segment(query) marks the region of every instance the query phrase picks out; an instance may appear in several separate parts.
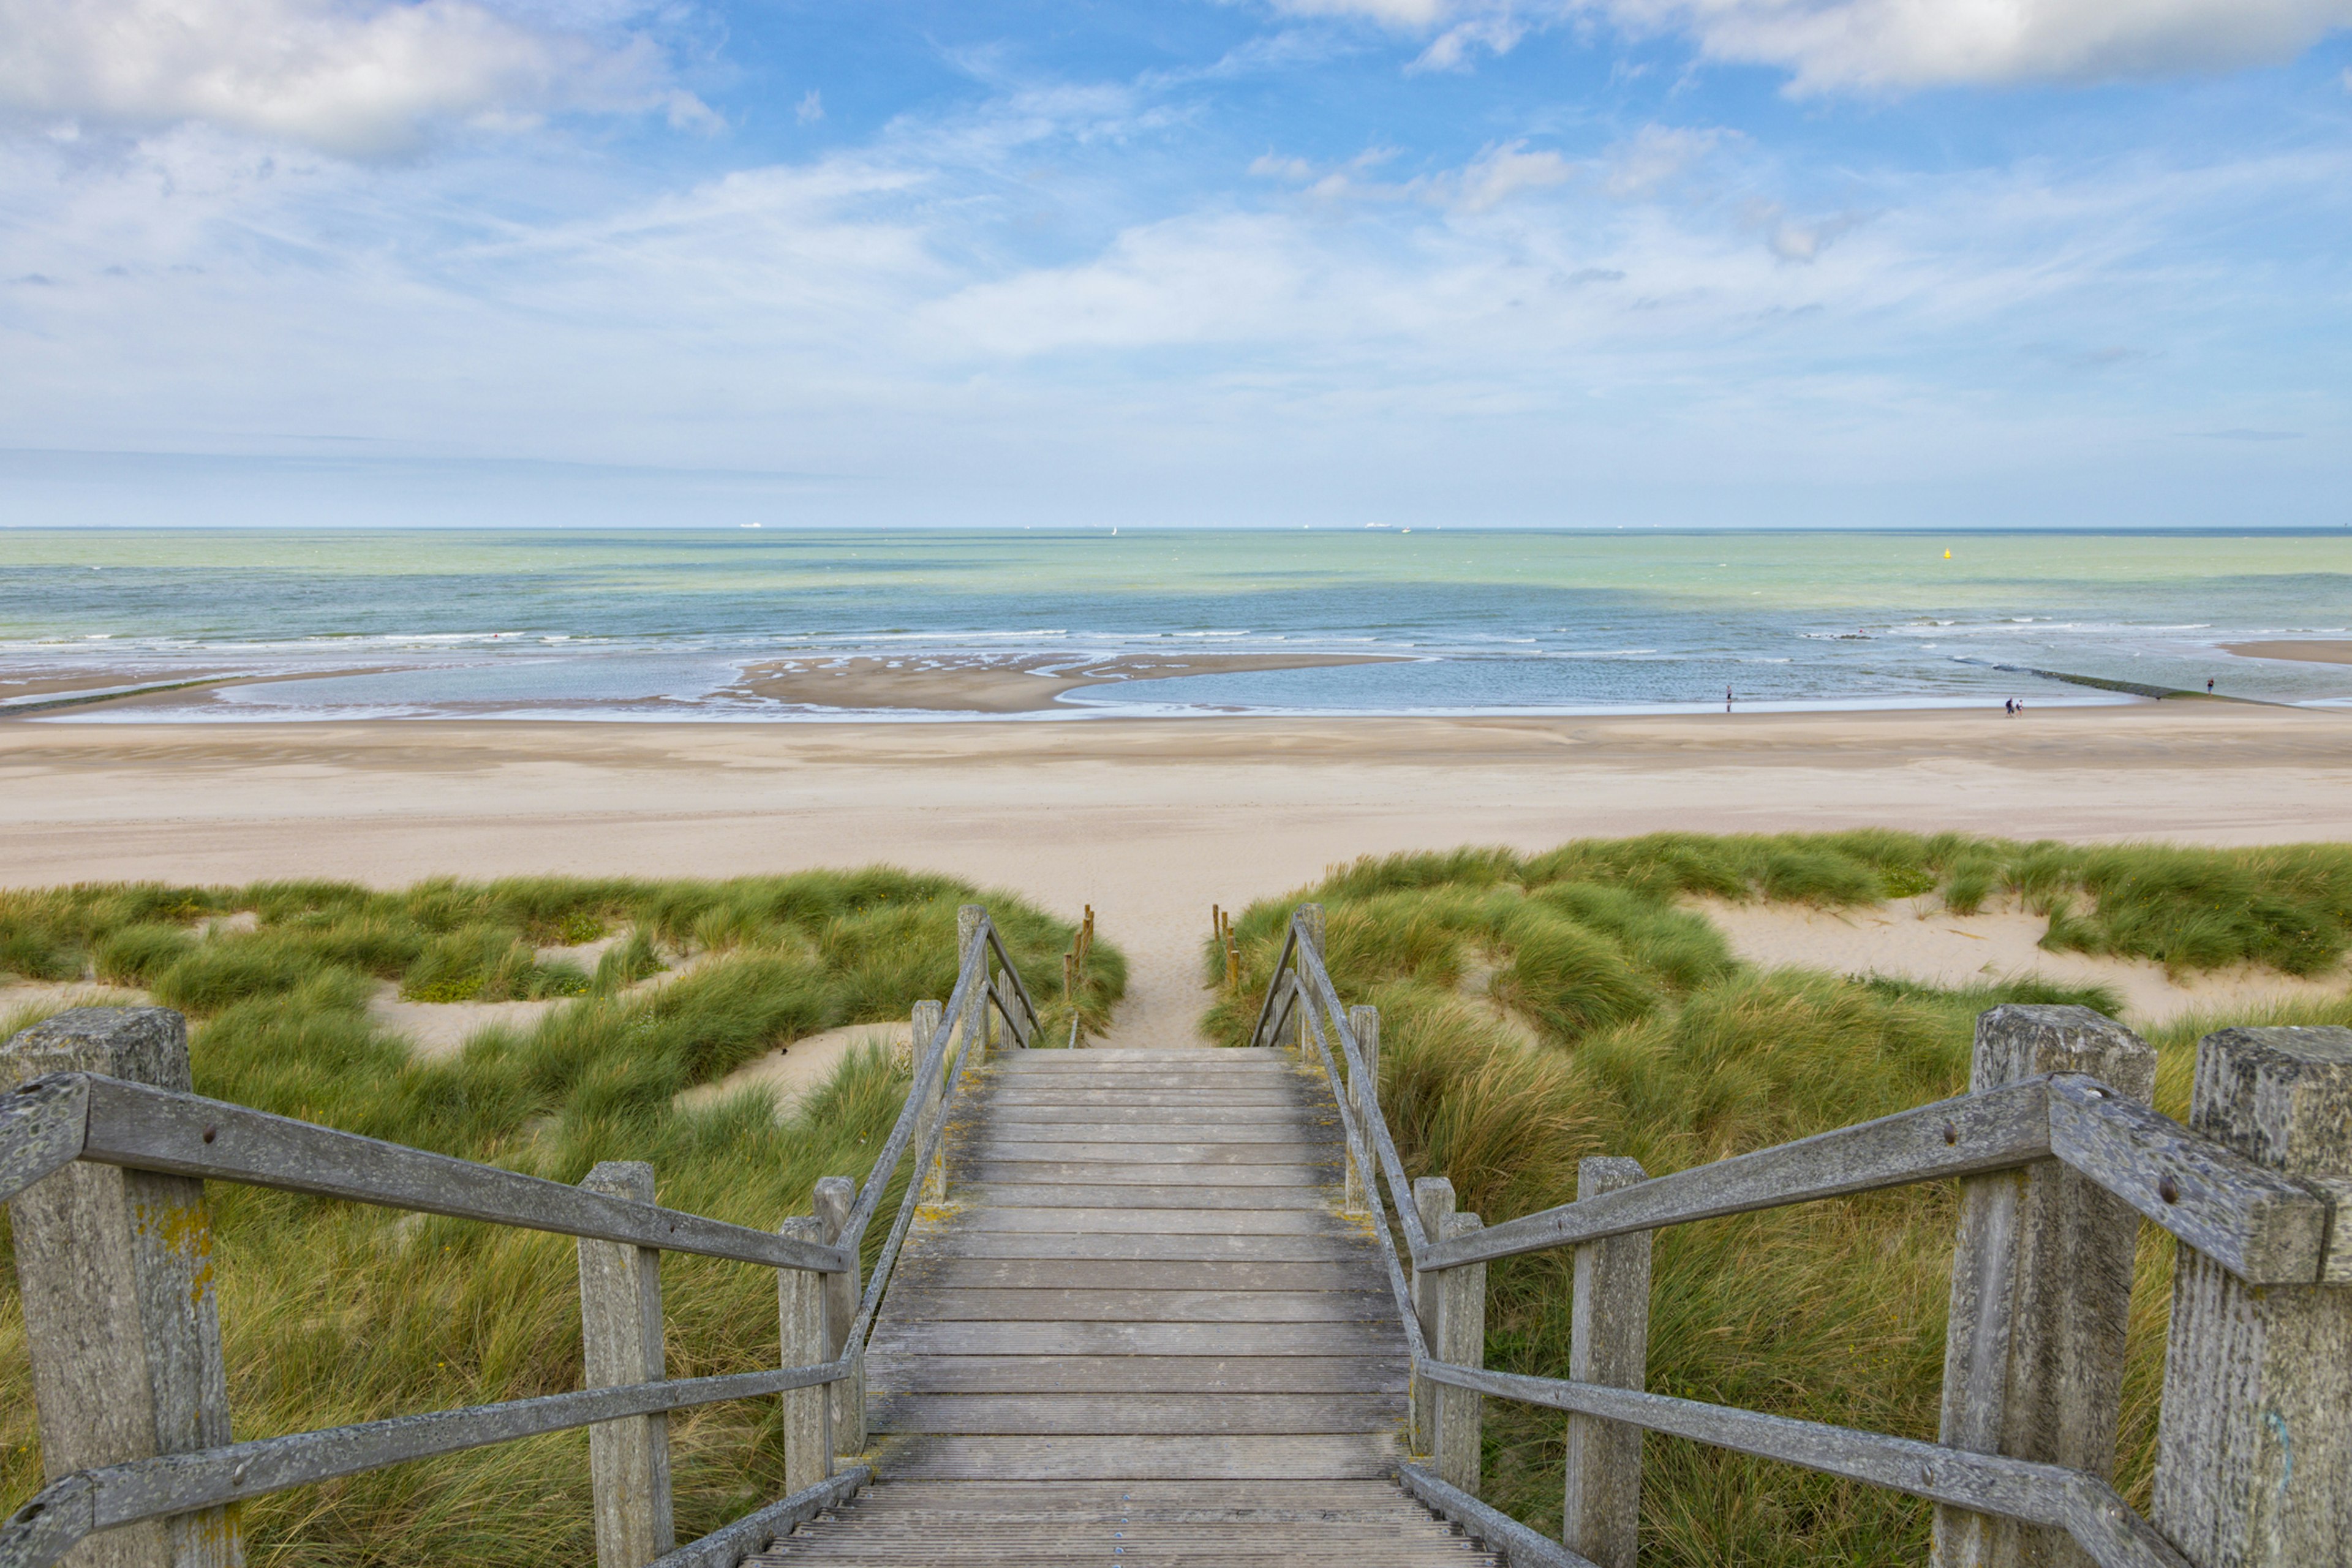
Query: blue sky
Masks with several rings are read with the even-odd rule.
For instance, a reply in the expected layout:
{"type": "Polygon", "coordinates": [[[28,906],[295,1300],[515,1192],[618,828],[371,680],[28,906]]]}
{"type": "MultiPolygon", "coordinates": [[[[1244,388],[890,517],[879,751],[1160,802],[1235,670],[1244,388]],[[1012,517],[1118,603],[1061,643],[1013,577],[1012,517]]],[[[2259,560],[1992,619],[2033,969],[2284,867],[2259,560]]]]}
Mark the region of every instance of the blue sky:
{"type": "Polygon", "coordinates": [[[815,4],[809,0],[0,0],[0,522],[1214,524],[2336,527],[2352,520],[2352,0],[1158,0],[1152,4],[815,4]]]}

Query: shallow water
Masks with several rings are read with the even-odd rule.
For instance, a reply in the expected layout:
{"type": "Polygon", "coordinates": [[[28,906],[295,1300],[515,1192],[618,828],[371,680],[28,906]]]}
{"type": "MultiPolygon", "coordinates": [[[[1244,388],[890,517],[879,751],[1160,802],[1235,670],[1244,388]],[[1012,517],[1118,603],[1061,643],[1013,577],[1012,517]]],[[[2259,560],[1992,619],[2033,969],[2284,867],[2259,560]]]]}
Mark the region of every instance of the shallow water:
{"type": "Polygon", "coordinates": [[[241,686],[70,715],[128,721],[430,716],[677,719],[841,717],[841,711],[728,693],[745,664],[782,655],[876,653],[917,662],[945,654],[1300,650],[1405,655],[1411,661],[1137,681],[1074,692],[1043,718],[1144,712],[1541,712],[1719,708],[1727,685],[1743,707],[1893,707],[2116,700],[2094,689],[1990,668],[2000,663],[2116,679],[2303,703],[2352,704],[2352,667],[2232,658],[2218,645],[2268,637],[2352,637],[2352,535],[1549,533],[1425,530],[1270,532],[647,531],[636,532],[0,531],[0,656],[11,679],[145,684],[224,668],[276,676],[364,671],[241,686]]]}

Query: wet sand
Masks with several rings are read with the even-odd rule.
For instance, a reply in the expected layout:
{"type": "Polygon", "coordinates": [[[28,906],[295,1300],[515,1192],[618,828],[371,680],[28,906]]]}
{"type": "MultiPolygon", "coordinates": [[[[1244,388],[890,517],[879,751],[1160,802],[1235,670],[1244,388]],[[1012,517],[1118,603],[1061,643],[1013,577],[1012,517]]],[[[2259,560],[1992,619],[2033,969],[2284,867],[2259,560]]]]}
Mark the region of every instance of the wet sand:
{"type": "Polygon", "coordinates": [[[2242,658],[2333,664],[2352,664],[2352,639],[2306,639],[2303,640],[2273,640],[2222,645],[2225,652],[2242,658]]]}
{"type": "Polygon", "coordinates": [[[832,709],[1009,714],[1051,710],[1065,693],[1091,687],[1187,676],[1325,668],[1352,664],[1408,662],[1391,658],[1301,654],[1166,656],[1128,655],[1078,660],[1067,656],[942,655],[823,657],[774,660],[749,667],[736,691],[783,703],[832,709]]]}
{"type": "Polygon", "coordinates": [[[232,882],[268,877],[331,877],[393,886],[436,874],[483,877],[509,873],[721,876],[887,860],[1011,889],[1073,917],[1089,901],[1134,968],[1118,1037],[1183,1032],[1202,998],[1198,973],[1213,902],[1234,908],[1297,888],[1356,855],[1489,842],[1536,849],[1572,837],[1661,830],[1769,831],[1872,825],[2076,840],[2146,838],[2221,844],[2352,838],[2352,714],[2197,703],[2039,709],[2020,719],[1977,711],[1545,719],[1097,721],[1081,724],[621,724],[401,721],[363,724],[0,724],[0,886],[148,879],[232,882]]]}

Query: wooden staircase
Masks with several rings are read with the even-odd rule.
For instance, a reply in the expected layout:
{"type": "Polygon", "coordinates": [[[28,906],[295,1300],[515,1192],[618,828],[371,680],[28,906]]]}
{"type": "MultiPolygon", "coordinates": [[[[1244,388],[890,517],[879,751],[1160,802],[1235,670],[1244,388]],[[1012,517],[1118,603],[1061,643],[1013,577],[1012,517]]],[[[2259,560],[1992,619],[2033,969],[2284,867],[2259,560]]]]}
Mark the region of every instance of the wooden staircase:
{"type": "Polygon", "coordinates": [[[1346,1563],[1363,1568],[1498,1561],[1407,1496],[1393,1481],[1406,1413],[1408,1351],[1370,1229],[1336,1211],[1341,1164],[1338,1114],[1319,1073],[1280,1049],[1007,1051],[968,1079],[949,1139],[950,1202],[919,1214],[869,1343],[870,1426],[879,1438],[875,1486],[752,1560],[761,1563],[961,1563],[1090,1562],[1115,1564],[1346,1563]]]}

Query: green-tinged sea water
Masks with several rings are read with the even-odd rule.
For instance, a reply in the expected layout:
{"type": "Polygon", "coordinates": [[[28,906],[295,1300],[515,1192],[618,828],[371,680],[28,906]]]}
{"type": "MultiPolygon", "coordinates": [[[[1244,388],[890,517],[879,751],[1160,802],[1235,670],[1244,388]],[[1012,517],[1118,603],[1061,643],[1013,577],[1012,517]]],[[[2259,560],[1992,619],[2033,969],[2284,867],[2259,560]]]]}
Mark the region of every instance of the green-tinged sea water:
{"type": "Polygon", "coordinates": [[[1073,694],[1059,713],[1563,711],[1720,707],[1727,686],[1744,706],[1812,708],[2114,700],[2021,670],[2054,671],[2292,702],[2352,704],[2352,666],[2237,658],[2221,645],[2269,637],[2352,637],[2352,534],[1715,533],[1411,531],[811,532],[780,530],[466,532],[0,531],[0,653],[14,690],[95,672],[125,686],[228,668],[249,673],[367,672],[230,688],[210,697],[113,711],[121,720],[443,715],[745,719],[820,716],[818,711],[726,692],[745,663],[785,654],[1096,656],[1113,651],[1311,651],[1404,654],[1407,662],[1140,681],[1073,694]]]}

